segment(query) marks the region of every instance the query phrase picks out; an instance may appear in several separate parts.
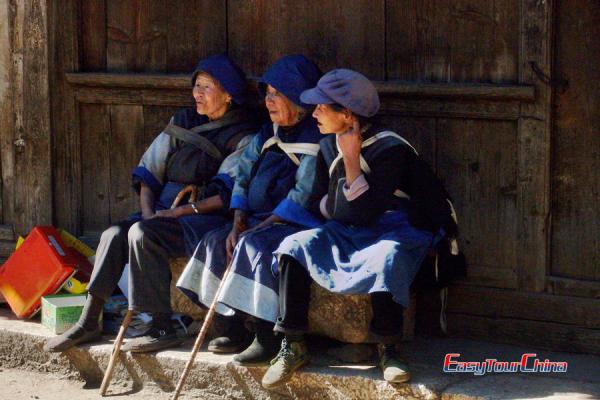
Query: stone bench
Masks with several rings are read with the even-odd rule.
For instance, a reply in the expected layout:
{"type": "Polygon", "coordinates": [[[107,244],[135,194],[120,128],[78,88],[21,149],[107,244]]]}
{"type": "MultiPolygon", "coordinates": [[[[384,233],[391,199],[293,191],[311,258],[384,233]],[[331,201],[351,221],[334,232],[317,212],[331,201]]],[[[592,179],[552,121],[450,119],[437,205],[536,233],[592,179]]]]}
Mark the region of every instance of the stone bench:
{"type": "MultiPolygon", "coordinates": [[[[313,283],[311,289],[311,301],[309,311],[309,325],[311,333],[329,337],[347,343],[363,343],[367,341],[369,324],[371,320],[372,314],[369,295],[344,295],[332,293],[313,283]]],[[[172,278],[171,283],[171,301],[173,310],[190,316],[195,319],[203,319],[206,311],[193,303],[190,299],[175,287],[175,283],[181,274],[187,263],[187,258],[176,258],[171,263],[172,278]]],[[[412,295],[409,307],[404,312],[404,330],[403,334],[404,340],[412,340],[414,336],[414,327],[416,303],[416,296],[412,295]]]]}

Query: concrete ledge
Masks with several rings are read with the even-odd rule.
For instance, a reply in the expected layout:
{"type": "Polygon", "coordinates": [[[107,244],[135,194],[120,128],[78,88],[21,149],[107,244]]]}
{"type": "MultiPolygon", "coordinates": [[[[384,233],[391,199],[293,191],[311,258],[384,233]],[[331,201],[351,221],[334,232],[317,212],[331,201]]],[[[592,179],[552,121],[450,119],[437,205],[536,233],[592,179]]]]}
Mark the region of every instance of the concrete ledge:
{"type": "MultiPolygon", "coordinates": [[[[551,398],[556,393],[568,393],[596,398],[600,398],[600,378],[596,373],[600,368],[600,358],[580,355],[569,355],[576,373],[561,375],[559,379],[545,375],[535,376],[516,374],[478,377],[465,374],[445,374],[441,372],[443,356],[446,352],[466,353],[466,360],[482,360],[489,357],[513,361],[518,353],[526,350],[507,346],[447,339],[417,340],[403,347],[402,352],[410,364],[413,380],[410,384],[390,385],[381,379],[381,372],[373,365],[350,365],[341,363],[330,357],[323,355],[324,351],[315,352],[312,363],[296,375],[291,382],[276,392],[268,392],[259,385],[265,368],[236,367],[230,363],[232,356],[215,355],[204,351],[199,352],[195,366],[189,377],[184,398],[277,399],[297,398],[302,399],[452,399],[510,398],[551,398]]],[[[100,344],[73,349],[61,354],[46,354],[41,348],[45,340],[53,335],[37,322],[15,320],[7,309],[0,309],[0,365],[5,368],[21,368],[56,374],[82,380],[92,385],[100,383],[110,355],[111,343],[108,339],[100,344]]],[[[188,357],[192,341],[191,337],[183,348],[146,355],[123,354],[111,386],[112,393],[120,393],[124,382],[133,382],[133,387],[139,389],[145,385],[156,386],[165,391],[172,391],[188,357]]],[[[559,354],[547,356],[554,360],[566,358],[559,354]]]]}

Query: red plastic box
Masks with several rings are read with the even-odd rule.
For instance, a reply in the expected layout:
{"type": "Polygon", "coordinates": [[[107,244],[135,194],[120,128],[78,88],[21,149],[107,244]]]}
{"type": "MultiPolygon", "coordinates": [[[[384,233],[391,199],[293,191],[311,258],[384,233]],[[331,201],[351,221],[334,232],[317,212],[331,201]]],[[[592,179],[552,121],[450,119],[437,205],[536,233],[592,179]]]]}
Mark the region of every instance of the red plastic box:
{"type": "Polygon", "coordinates": [[[40,309],[42,296],[55,293],[60,289],[67,279],[77,271],[77,260],[72,250],[65,245],[61,239],[60,234],[54,227],[42,226],[33,229],[22,244],[0,268],[0,292],[4,297],[17,317],[22,318],[28,318],[32,316],[40,309]]]}

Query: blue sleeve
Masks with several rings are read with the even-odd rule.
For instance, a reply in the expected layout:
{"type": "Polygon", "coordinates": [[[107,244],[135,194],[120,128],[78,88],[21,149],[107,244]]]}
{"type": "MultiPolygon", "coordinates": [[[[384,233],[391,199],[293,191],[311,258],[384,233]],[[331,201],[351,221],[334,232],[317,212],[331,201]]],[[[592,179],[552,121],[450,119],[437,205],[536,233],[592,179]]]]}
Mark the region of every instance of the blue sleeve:
{"type": "Polygon", "coordinates": [[[143,155],[137,167],[133,170],[132,174],[133,186],[139,192],[141,182],[150,187],[157,197],[162,190],[166,168],[167,161],[172,145],[171,137],[165,133],[161,133],[154,140],[143,155]]]}
{"type": "Polygon", "coordinates": [[[316,165],[317,157],[310,155],[303,155],[296,173],[296,184],[288,193],[285,199],[280,202],[272,213],[287,221],[306,227],[312,228],[320,225],[322,221],[309,211],[307,209],[312,189],[316,176],[316,165]]]}
{"type": "Polygon", "coordinates": [[[233,186],[230,207],[232,209],[248,210],[247,192],[253,166],[260,156],[263,143],[262,135],[256,134],[240,156],[237,166],[234,170],[235,182],[233,186]]]}

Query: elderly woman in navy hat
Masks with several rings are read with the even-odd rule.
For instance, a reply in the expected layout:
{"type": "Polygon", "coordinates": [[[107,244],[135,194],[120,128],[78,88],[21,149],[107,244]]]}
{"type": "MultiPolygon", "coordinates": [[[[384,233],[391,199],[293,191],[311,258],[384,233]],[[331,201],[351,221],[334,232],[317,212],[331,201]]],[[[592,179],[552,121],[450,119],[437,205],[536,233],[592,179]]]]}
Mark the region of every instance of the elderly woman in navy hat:
{"type": "Polygon", "coordinates": [[[229,221],[228,211],[233,181],[231,174],[232,154],[243,139],[256,131],[258,124],[243,107],[246,99],[246,81],[244,73],[225,55],[216,55],[200,61],[192,76],[192,92],[195,102],[194,107],[182,109],[174,115],[166,128],[155,139],[143,155],[139,164],[132,172],[133,186],[140,196],[140,211],[104,231],[97,250],[92,278],[88,285],[88,295],[81,317],[73,328],[47,342],[44,350],[55,352],[63,351],[75,345],[100,339],[99,317],[105,302],[115,289],[126,264],[130,263],[130,309],[151,313],[153,317],[152,328],[138,343],[137,351],[152,351],[180,343],[171,324],[169,258],[190,254],[204,233],[229,221]],[[200,200],[188,202],[175,208],[170,208],[178,193],[189,184],[197,185],[204,194],[200,200]]]}
{"type": "Polygon", "coordinates": [[[332,292],[352,294],[370,294],[373,312],[370,330],[371,341],[380,343],[381,363],[385,380],[392,382],[405,382],[411,378],[407,366],[396,358],[394,345],[401,338],[403,311],[409,300],[409,288],[422,261],[442,228],[453,222],[446,192],[430,170],[421,160],[412,146],[400,136],[375,124],[372,119],[379,109],[379,97],[374,85],[364,76],[352,70],[336,69],[324,75],[315,88],[303,92],[300,99],[305,103],[318,105],[313,113],[321,133],[327,135],[320,143],[320,150],[317,157],[316,176],[308,207],[329,220],[322,226],[286,237],[276,251],[275,273],[280,272],[279,300],[280,314],[274,330],[285,334],[280,351],[262,379],[264,388],[273,388],[289,380],[296,369],[308,362],[307,348],[302,338],[308,327],[307,315],[310,298],[310,285],[312,281],[332,292]],[[414,182],[415,175],[422,178],[420,182],[414,182]]]}
{"type": "Polygon", "coordinates": [[[274,334],[273,327],[279,312],[277,278],[271,273],[272,253],[285,237],[302,229],[316,226],[321,222],[304,208],[308,199],[313,180],[319,141],[322,137],[317,129],[316,122],[310,115],[313,108],[300,100],[300,93],[315,85],[321,75],[319,68],[304,56],[294,55],[280,58],[262,76],[260,84],[271,121],[265,125],[245,150],[238,165],[230,208],[235,210],[235,221],[226,227],[209,233],[204,237],[177,284],[196,301],[206,305],[211,304],[227,263],[227,258],[232,258],[232,269],[224,285],[217,309],[219,313],[230,316],[231,326],[226,335],[209,342],[208,350],[215,352],[237,352],[247,346],[244,324],[244,313],[252,316],[248,325],[255,333],[253,342],[245,351],[233,358],[235,363],[246,365],[266,363],[277,353],[280,341],[274,334]]]}

